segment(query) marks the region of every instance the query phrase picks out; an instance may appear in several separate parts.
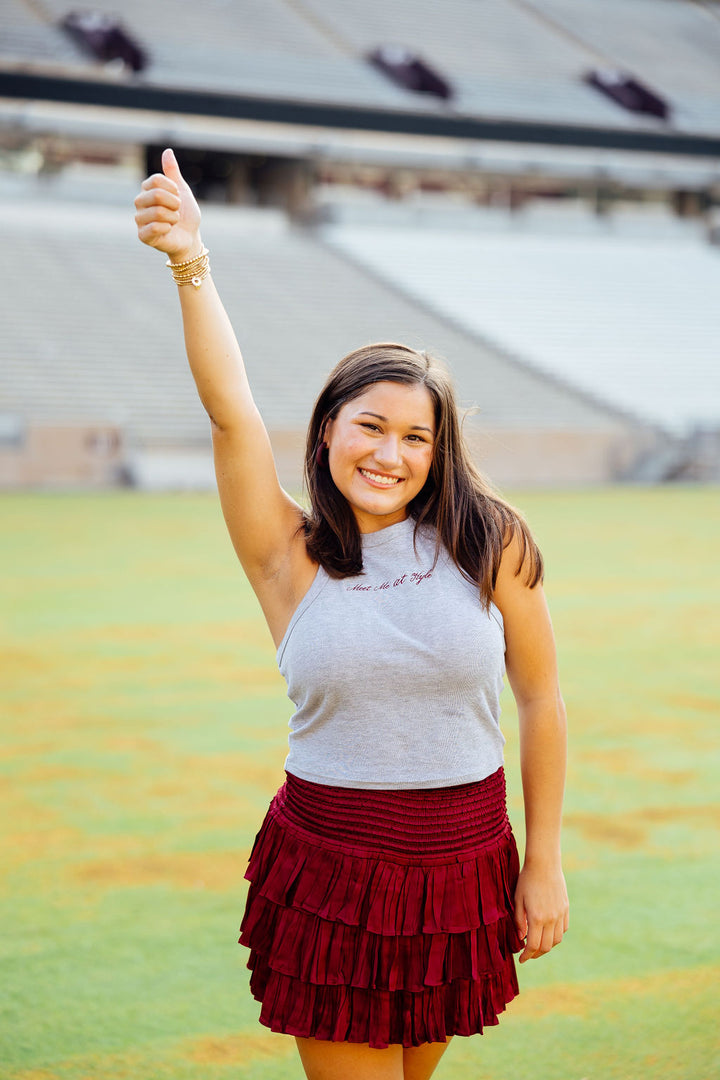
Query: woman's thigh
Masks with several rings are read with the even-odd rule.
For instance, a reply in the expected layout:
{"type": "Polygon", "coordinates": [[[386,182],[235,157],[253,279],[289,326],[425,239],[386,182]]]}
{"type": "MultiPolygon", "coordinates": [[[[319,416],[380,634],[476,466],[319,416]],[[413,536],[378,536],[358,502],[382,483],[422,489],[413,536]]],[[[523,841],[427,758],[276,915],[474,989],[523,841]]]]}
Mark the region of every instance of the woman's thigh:
{"type": "Polygon", "coordinates": [[[365,1044],[361,1044],[300,1038],[295,1038],[301,1059],[308,1080],[347,1080],[348,1076],[355,1080],[428,1080],[450,1042],[425,1044],[418,1047],[404,1048],[396,1044],[385,1049],[374,1049],[365,1044]]]}
{"type": "Polygon", "coordinates": [[[417,1047],[403,1048],[403,1080],[429,1080],[449,1044],[451,1036],[443,1043],[427,1043],[417,1047]]]}
{"type": "Polygon", "coordinates": [[[393,1080],[403,1080],[403,1047],[395,1044],[385,1049],[374,1049],[365,1044],[319,1040],[311,1038],[295,1038],[307,1080],[393,1080]]]}

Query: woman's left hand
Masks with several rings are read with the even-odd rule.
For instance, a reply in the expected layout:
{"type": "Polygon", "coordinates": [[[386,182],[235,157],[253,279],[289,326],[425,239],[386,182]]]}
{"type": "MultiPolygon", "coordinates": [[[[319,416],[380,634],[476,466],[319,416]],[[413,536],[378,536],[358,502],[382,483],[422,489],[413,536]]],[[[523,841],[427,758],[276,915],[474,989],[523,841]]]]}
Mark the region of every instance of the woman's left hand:
{"type": "Polygon", "coordinates": [[[548,953],[555,945],[560,943],[569,925],[569,903],[563,871],[558,867],[549,868],[526,864],[519,875],[515,896],[515,921],[518,932],[525,942],[525,947],[519,958],[520,964],[548,953]]]}

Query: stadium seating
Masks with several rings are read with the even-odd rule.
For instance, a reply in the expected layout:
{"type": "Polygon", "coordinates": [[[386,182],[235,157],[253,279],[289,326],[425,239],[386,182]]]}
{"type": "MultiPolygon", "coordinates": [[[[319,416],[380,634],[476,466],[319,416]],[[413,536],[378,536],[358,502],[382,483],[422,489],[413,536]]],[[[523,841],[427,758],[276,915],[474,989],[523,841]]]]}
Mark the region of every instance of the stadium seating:
{"type": "Polygon", "coordinates": [[[422,302],[448,313],[469,331],[502,344],[546,372],[642,418],[680,434],[702,423],[716,425],[720,398],[720,369],[717,362],[720,320],[716,298],[720,291],[720,259],[705,241],[700,225],[652,212],[618,213],[605,221],[537,210],[505,219],[505,229],[411,228],[360,224],[328,226],[325,236],[338,248],[422,302]]]}
{"type": "Polygon", "coordinates": [[[12,268],[0,330],[0,455],[24,424],[103,424],[107,440],[120,431],[137,479],[148,478],[164,453],[189,475],[208,477],[208,424],[186,367],[176,300],[161,259],[140,248],[134,235],[131,204],[143,157],[171,141],[180,149],[226,155],[235,185],[218,183],[206,196],[284,201],[303,228],[276,211],[206,207],[206,234],[216,276],[244,349],[253,385],[288,483],[298,484],[298,451],[314,394],[337,357],[370,340],[399,339],[447,356],[466,404],[480,407],[467,430],[500,482],[564,482],[671,475],[678,462],[678,438],[694,424],[717,428],[718,257],[701,232],[712,227],[654,211],[591,213],[623,188],[671,193],[679,210],[698,213],[711,204],[718,174],[711,141],[720,135],[720,4],[711,0],[404,0],[260,0],[191,2],[187,0],[93,0],[85,6],[118,18],[151,58],[139,74],[94,61],[61,27],[72,0],[3,0],[0,76],[30,73],[77,80],[91,96],[66,105],[56,82],[48,100],[10,89],[0,135],[17,171],[0,175],[0,226],[12,268]],[[372,48],[403,45],[449,82],[454,92],[448,101],[402,89],[367,61],[372,48]],[[623,109],[585,81],[598,66],[628,72],[669,101],[670,122],[623,109]],[[143,94],[159,89],[238,95],[273,106],[243,120],[184,105],[176,111],[159,95],[148,110],[143,94]],[[552,208],[522,204],[533,185],[536,194],[583,193],[586,201],[552,208]],[[96,83],[131,87],[139,94],[121,109],[111,92],[95,104],[96,83]],[[262,190],[246,177],[266,157],[278,170],[262,190]],[[342,123],[317,119],[323,106],[350,106],[342,123]],[[306,107],[300,123],[275,111],[281,101],[306,107]],[[447,139],[444,120],[474,121],[447,139]],[[451,195],[412,189],[447,186],[447,176],[458,179],[451,195]],[[515,212],[474,205],[500,196],[515,212]],[[284,163],[296,166],[292,203],[284,163]]]}
{"type": "MultiPolygon", "coordinates": [[[[362,61],[345,55],[317,29],[281,0],[254,0],[241,4],[197,4],[175,0],[159,0],[150,4],[140,0],[127,0],[121,7],[121,22],[149,52],[150,64],[135,83],[285,98],[372,104],[380,108],[405,106],[407,96],[362,61]]],[[[69,56],[63,31],[46,26],[42,32],[55,35],[59,51],[75,73],[92,71],[92,61],[74,48],[69,56]]],[[[46,0],[45,7],[56,27],[74,5],[66,0],[46,0]]],[[[0,43],[0,58],[4,55],[35,56],[30,39],[17,43],[27,49],[15,48],[12,42],[0,43]]],[[[118,15],[119,7],[113,0],[95,0],[91,8],[109,15],[118,15]]]]}
{"type": "MultiPolygon", "coordinates": [[[[589,69],[601,66],[627,70],[670,99],[673,130],[698,134],[720,132],[720,95],[717,59],[720,48],[720,6],[677,0],[533,0],[447,0],[440,6],[430,0],[368,0],[360,5],[353,0],[249,0],[245,3],[191,3],[187,0],[128,0],[119,6],[112,0],[93,0],[92,9],[111,15],[119,14],[124,25],[151,56],[148,69],[133,79],[133,84],[219,91],[269,98],[447,115],[645,131],[667,130],[661,120],[622,109],[583,81],[589,69]],[[455,89],[451,103],[401,89],[366,62],[369,51],[381,44],[401,44],[426,59],[455,89]]],[[[62,64],[70,74],[92,74],[101,71],[59,28],[61,20],[76,6],[68,0],[43,0],[42,7],[27,7],[16,0],[4,0],[4,30],[0,43],[0,66],[62,64]]]]}
{"type": "Polygon", "coordinates": [[[36,9],[31,8],[21,0],[2,0],[2,32],[0,36],[0,62],[16,61],[35,65],[50,64],[63,64],[70,69],[74,66],[85,65],[85,61],[78,47],[56,27],[52,19],[41,20],[36,9]]]}
{"type": "Polygon", "coordinates": [[[717,3],[673,2],[666,0],[603,0],[599,3],[588,0],[535,0],[535,6],[552,19],[554,25],[571,33],[576,40],[585,42],[595,50],[603,64],[630,71],[667,97],[674,108],[673,123],[683,130],[717,132],[720,125],[720,7],[717,3]]]}
{"type": "Polygon", "coordinates": [[[553,25],[570,32],[576,40],[584,42],[595,51],[599,59],[629,70],[669,94],[719,95],[718,76],[718,56],[720,52],[720,5],[688,0],[607,0],[534,0],[534,6],[553,20],[553,25]]]}
{"type": "MultiPolygon", "coordinates": [[[[204,231],[216,277],[241,342],[259,406],[278,443],[290,448],[280,467],[289,482],[299,483],[298,447],[315,397],[329,368],[348,350],[374,340],[401,340],[447,357],[457,380],[462,404],[480,409],[468,432],[483,443],[481,458],[501,457],[492,470],[500,479],[525,475],[543,437],[557,447],[565,469],[545,460],[541,476],[573,481],[579,477],[568,448],[583,437],[587,446],[596,443],[583,467],[597,479],[607,476],[609,454],[620,473],[658,439],[650,428],[532,369],[380,281],[314,237],[290,227],[281,213],[206,207],[204,231]],[[524,439],[522,452],[513,449],[513,437],[524,439]],[[526,441],[534,431],[535,445],[526,441]]],[[[207,455],[210,429],[186,366],[176,296],[162,256],[141,247],[134,235],[131,208],[29,200],[1,207],[0,224],[15,273],[6,282],[0,373],[0,412],[44,423],[98,422],[121,427],[127,443],[139,456],[194,447],[207,455]]]]}

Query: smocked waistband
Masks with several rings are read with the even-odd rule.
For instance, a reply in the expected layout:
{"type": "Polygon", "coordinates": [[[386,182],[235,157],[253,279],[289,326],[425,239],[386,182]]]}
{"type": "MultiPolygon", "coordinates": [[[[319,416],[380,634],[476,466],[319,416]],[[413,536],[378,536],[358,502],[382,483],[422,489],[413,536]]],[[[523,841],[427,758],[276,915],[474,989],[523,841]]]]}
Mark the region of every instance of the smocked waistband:
{"type": "Polygon", "coordinates": [[[287,780],[273,801],[273,813],[290,826],[340,847],[375,855],[382,851],[412,860],[416,857],[459,856],[494,846],[507,835],[509,828],[505,801],[506,791],[503,767],[481,781],[445,788],[387,790],[348,788],[317,784],[287,773],[287,780]]]}

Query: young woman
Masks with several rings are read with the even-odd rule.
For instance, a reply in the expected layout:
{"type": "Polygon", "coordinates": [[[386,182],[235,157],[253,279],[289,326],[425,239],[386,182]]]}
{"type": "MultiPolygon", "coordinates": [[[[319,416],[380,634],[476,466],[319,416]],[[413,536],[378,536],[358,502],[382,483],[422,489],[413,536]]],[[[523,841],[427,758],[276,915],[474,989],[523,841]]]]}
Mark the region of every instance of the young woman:
{"type": "Polygon", "coordinates": [[[237,342],[215,288],[199,232],[200,212],[170,150],[163,152],[162,172],[146,179],[135,202],[139,238],[165,254],[179,288],[188,357],[202,402],[210,417],[219,494],[231,540],[264,612],[294,703],[285,781],[273,801],[253,848],[247,875],[251,881],[241,939],[250,951],[251,989],[262,1005],[261,1023],[294,1036],[308,1080],[426,1080],[453,1036],[481,1032],[517,993],[514,952],[521,962],[543,955],[560,942],[568,925],[568,904],[560,857],[560,824],[565,764],[565,713],[558,686],[553,634],[542,589],[542,559],[523,519],[482,483],[463,446],[451,384],[444,369],[424,354],[394,343],[366,346],[345,357],[330,375],[311,417],[305,460],[310,509],[305,511],[279,486],[268,436],[251,394],[237,342]],[[498,700],[505,671],[518,704],[527,841],[522,870],[507,817],[498,700]]]}

